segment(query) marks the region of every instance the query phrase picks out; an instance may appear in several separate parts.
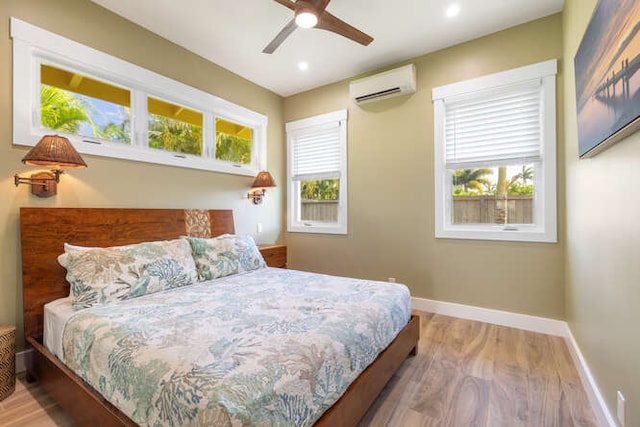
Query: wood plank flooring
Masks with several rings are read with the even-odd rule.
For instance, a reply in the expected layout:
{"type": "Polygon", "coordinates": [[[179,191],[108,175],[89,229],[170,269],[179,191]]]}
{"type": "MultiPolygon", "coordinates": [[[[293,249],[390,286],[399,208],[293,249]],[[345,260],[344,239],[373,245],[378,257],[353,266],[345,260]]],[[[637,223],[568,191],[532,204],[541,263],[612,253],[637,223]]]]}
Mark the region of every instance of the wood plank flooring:
{"type": "MultiPolygon", "coordinates": [[[[515,329],[422,312],[417,312],[421,317],[421,336],[418,355],[407,360],[394,376],[360,423],[360,427],[373,426],[401,426],[405,427],[440,426],[514,427],[597,426],[584,389],[566,346],[562,338],[515,329]]],[[[0,426],[74,426],[73,422],[37,384],[27,384],[23,377],[19,377],[15,393],[0,403],[0,426]]]]}
{"type": "Polygon", "coordinates": [[[581,382],[563,338],[478,322],[421,312],[421,337],[417,356],[406,361],[400,370],[395,374],[361,422],[360,426],[413,426],[542,427],[598,426],[581,382]]]}
{"type": "Polygon", "coordinates": [[[0,402],[0,426],[5,427],[38,427],[61,426],[70,427],[75,425],[73,421],[42,388],[37,385],[37,383],[29,384],[25,381],[24,373],[18,375],[16,383],[16,391],[5,400],[0,402]]]}

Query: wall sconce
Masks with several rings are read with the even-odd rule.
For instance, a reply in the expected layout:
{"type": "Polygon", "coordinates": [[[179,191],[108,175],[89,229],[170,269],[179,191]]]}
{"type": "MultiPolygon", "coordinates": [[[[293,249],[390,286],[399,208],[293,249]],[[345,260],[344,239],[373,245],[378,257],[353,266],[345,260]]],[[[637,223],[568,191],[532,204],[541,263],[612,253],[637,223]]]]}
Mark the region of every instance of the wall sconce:
{"type": "Polygon", "coordinates": [[[24,164],[28,165],[49,167],[52,168],[51,172],[42,172],[34,174],[29,178],[21,177],[16,174],[14,177],[14,182],[17,187],[20,184],[30,184],[32,193],[39,197],[49,197],[57,194],[57,184],[60,179],[60,175],[68,168],[86,168],[87,166],[82,158],[67,138],[57,135],[45,135],[27,154],[22,160],[24,164]]]}
{"type": "Polygon", "coordinates": [[[260,171],[256,177],[252,185],[252,191],[248,193],[247,198],[251,199],[254,204],[261,204],[266,193],[266,188],[276,187],[275,181],[271,174],[267,171],[260,171]]]}

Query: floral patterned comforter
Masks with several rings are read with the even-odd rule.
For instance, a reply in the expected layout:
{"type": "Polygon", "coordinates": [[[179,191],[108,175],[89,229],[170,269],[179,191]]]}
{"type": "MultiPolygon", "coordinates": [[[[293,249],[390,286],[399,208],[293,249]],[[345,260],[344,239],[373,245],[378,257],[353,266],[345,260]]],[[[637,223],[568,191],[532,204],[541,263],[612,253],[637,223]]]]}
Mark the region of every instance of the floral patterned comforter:
{"type": "Polygon", "coordinates": [[[407,323],[410,316],[410,293],[404,285],[344,278],[287,270],[265,268],[251,272],[78,311],[66,325],[63,338],[65,363],[138,424],[154,426],[179,425],[208,426],[260,425],[265,426],[310,426],[341,396],[348,386],[378,355],[407,323]]]}

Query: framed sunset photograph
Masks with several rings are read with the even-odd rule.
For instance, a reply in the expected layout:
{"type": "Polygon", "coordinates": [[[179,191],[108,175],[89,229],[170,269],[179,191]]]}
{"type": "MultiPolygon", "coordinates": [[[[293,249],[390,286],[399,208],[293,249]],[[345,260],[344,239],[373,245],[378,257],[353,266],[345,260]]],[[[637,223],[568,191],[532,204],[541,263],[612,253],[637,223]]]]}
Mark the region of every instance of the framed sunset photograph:
{"type": "Polygon", "coordinates": [[[640,129],[640,59],[640,2],[633,0],[600,0],[589,23],[574,60],[575,72],[579,151],[579,157],[590,157],[640,129]]]}

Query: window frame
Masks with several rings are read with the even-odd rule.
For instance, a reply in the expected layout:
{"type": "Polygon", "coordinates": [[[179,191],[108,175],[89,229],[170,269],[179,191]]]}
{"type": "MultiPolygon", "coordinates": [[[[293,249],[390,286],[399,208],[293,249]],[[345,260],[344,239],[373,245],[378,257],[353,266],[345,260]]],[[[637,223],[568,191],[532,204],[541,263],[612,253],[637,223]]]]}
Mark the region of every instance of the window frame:
{"type": "MultiPolygon", "coordinates": [[[[432,97],[434,108],[434,161],[435,195],[435,238],[442,238],[515,241],[556,243],[557,239],[556,164],[556,86],[557,60],[553,59],[539,63],[433,88],[432,97]],[[542,161],[534,163],[534,224],[528,225],[507,226],[488,224],[452,224],[452,172],[445,167],[445,102],[447,98],[524,82],[538,78],[541,83],[541,100],[542,106],[541,129],[541,145],[542,161]]],[[[494,167],[501,166],[497,161],[494,167]]]]}
{"type": "MultiPolygon", "coordinates": [[[[347,206],[348,194],[347,161],[347,110],[344,109],[286,123],[287,143],[287,231],[299,233],[348,234],[348,210],[347,206]],[[314,221],[300,221],[300,181],[293,181],[293,149],[296,131],[307,130],[311,128],[324,126],[334,122],[340,126],[340,185],[338,197],[338,221],[333,223],[314,221]]],[[[317,179],[327,179],[325,176],[317,179]]]]}
{"type": "Polygon", "coordinates": [[[254,176],[260,171],[266,169],[267,117],[251,110],[187,85],[12,17],[11,22],[11,35],[13,42],[13,145],[34,146],[44,134],[57,131],[40,126],[40,67],[42,63],[78,73],[129,90],[131,94],[131,143],[127,144],[78,135],[64,134],[81,154],[85,154],[249,176],[254,176]],[[203,113],[203,151],[201,156],[173,152],[149,147],[147,97],[165,100],[203,113]],[[215,120],[217,116],[253,129],[251,161],[248,165],[215,159],[215,120]]]}

